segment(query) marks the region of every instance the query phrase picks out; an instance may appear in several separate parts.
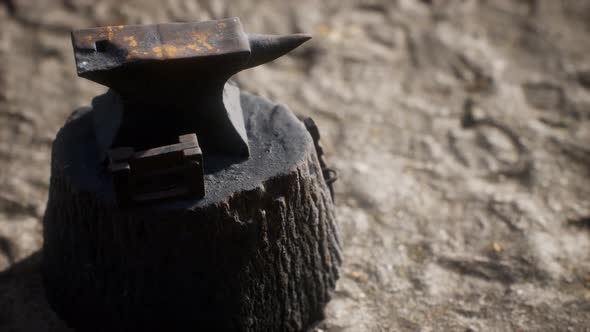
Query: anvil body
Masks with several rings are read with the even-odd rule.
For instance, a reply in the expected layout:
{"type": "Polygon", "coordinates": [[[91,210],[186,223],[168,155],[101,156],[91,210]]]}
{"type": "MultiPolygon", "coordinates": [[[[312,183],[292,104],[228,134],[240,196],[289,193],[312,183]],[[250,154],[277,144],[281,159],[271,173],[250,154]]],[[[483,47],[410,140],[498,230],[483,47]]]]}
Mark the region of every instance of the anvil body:
{"type": "Polygon", "coordinates": [[[123,117],[111,147],[129,146],[138,149],[152,148],[173,142],[181,135],[196,133],[204,153],[244,158],[249,156],[248,143],[237,88],[225,84],[230,77],[240,71],[271,61],[295,48],[311,37],[304,35],[276,36],[245,34],[238,17],[213,21],[148,25],[114,26],[77,30],[72,33],[77,69],[80,76],[107,86],[120,95],[123,105],[123,117]]]}

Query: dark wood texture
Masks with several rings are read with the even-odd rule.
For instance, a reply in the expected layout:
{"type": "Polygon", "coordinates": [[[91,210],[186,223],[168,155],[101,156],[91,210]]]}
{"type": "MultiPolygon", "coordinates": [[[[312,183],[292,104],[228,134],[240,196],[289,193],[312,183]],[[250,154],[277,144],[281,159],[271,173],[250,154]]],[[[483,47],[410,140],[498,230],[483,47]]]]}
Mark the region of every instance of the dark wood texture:
{"type": "Polygon", "coordinates": [[[99,156],[92,120],[93,111],[86,110],[75,113],[59,133],[53,147],[50,195],[44,222],[44,247],[43,272],[48,300],[57,314],[79,331],[183,331],[187,330],[298,331],[306,329],[323,318],[323,309],[335,284],[341,259],[333,206],[329,191],[324,182],[312,140],[300,121],[287,109],[257,97],[241,95],[252,155],[248,161],[232,165],[223,158],[205,157],[206,197],[200,200],[184,200],[121,211],[116,208],[110,179],[99,156]]]}

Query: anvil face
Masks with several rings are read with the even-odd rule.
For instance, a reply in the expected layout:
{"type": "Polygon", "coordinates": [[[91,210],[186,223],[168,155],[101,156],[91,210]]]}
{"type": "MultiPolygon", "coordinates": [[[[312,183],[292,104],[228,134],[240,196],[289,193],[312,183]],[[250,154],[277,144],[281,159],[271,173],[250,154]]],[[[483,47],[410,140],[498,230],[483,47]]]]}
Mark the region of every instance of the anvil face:
{"type": "Polygon", "coordinates": [[[162,80],[173,79],[177,81],[196,72],[210,72],[216,76],[228,78],[242,67],[250,58],[250,46],[248,38],[244,32],[238,18],[230,18],[221,20],[201,22],[145,25],[111,26],[79,30],[73,31],[72,36],[78,75],[108,86],[117,89],[122,81],[153,79],[162,80]]]}

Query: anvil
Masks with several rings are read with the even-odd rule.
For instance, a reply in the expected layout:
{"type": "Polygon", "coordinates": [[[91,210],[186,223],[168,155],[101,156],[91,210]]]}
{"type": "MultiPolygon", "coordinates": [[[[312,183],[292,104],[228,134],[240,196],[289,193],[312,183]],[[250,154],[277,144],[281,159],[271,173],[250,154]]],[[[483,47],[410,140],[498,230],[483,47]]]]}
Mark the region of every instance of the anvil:
{"type": "Polygon", "coordinates": [[[312,37],[302,34],[276,36],[245,33],[238,17],[212,21],[148,25],[111,26],[77,30],[72,33],[78,75],[109,87],[120,96],[123,104],[123,116],[111,147],[131,147],[137,150],[154,148],[177,142],[179,136],[196,133],[204,154],[244,158],[249,156],[248,141],[240,102],[239,91],[226,83],[231,76],[243,70],[269,62],[287,53],[312,37]]]}

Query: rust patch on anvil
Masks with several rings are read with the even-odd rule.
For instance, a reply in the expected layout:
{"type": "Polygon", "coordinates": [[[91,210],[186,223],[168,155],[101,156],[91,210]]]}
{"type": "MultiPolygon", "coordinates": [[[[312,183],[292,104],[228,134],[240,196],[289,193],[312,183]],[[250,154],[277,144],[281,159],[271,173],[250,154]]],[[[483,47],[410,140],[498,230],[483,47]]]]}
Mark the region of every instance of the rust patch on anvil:
{"type": "Polygon", "coordinates": [[[239,19],[234,18],[216,21],[146,25],[111,26],[77,30],[72,33],[72,37],[78,71],[80,75],[90,72],[109,70],[135,62],[150,60],[169,60],[216,56],[241,53],[249,54],[250,48],[247,36],[242,29],[239,19]]]}

